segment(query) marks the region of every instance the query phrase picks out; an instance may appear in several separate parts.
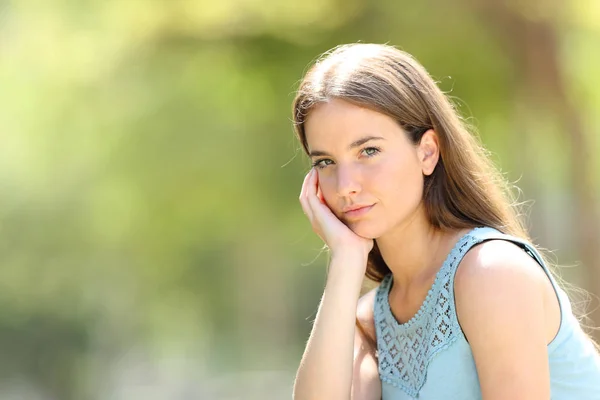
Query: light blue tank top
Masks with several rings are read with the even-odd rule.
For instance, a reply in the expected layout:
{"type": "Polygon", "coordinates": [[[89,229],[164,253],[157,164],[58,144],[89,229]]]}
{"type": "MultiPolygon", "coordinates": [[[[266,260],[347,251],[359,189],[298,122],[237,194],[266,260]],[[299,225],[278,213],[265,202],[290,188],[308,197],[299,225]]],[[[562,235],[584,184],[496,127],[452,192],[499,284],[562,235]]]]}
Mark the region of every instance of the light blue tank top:
{"type": "Polygon", "coordinates": [[[557,335],[547,347],[550,366],[551,400],[600,400],[600,357],[580,326],[572,311],[570,302],[566,294],[557,284],[554,278],[534,247],[520,239],[500,233],[494,229],[485,227],[473,229],[459,240],[438,272],[434,282],[417,314],[406,323],[400,325],[391,312],[388,297],[392,281],[392,275],[386,276],[377,290],[374,308],[374,314],[378,353],[379,373],[382,383],[382,400],[403,400],[408,399],[431,400],[473,400],[482,398],[476,368],[470,347],[458,323],[454,298],[454,278],[458,265],[468,250],[477,244],[492,239],[501,239],[511,241],[519,246],[539,263],[549,277],[559,299],[561,314],[561,322],[557,335]]]}

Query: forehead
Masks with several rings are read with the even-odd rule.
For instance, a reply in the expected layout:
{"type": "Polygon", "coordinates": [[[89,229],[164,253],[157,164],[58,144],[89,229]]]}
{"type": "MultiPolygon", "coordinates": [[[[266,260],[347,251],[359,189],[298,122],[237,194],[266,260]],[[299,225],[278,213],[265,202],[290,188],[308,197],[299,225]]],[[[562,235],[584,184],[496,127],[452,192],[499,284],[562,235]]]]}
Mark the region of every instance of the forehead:
{"type": "Polygon", "coordinates": [[[403,131],[399,125],[391,118],[385,114],[338,99],[334,99],[328,102],[320,104],[310,112],[305,123],[305,132],[309,149],[327,147],[344,146],[366,135],[376,135],[390,140],[398,138],[403,131]]]}

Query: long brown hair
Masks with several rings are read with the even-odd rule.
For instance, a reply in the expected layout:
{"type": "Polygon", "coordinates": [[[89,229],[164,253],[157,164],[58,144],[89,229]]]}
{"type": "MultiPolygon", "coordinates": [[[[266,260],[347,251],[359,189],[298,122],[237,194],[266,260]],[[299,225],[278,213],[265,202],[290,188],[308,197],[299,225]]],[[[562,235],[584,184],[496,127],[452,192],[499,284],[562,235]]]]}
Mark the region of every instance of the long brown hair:
{"type": "MultiPolygon", "coordinates": [[[[413,144],[417,145],[426,131],[433,128],[439,139],[440,158],[432,174],[424,179],[423,201],[428,219],[433,227],[448,229],[459,229],[489,226],[502,232],[531,242],[522,217],[514,189],[494,165],[475,134],[463,120],[446,95],[441,91],[422,65],[409,54],[389,45],[359,43],[339,46],[323,54],[308,71],[301,82],[292,106],[295,132],[305,151],[309,152],[305,131],[305,122],[308,115],[315,106],[333,99],[340,99],[384,114],[394,119],[406,132],[413,144]]],[[[390,271],[375,244],[367,260],[366,278],[379,283],[390,271]]],[[[373,349],[377,349],[374,338],[366,333],[364,328],[357,318],[356,325],[373,349]]],[[[583,291],[568,284],[557,276],[561,286],[579,294],[583,291]]],[[[590,338],[599,352],[600,346],[590,338]]],[[[541,251],[540,256],[551,266],[541,251]]]]}
{"type": "MultiPolygon", "coordinates": [[[[351,44],[336,47],[319,58],[306,74],[300,85],[293,103],[293,119],[296,134],[307,154],[308,148],[305,131],[306,117],[315,106],[332,99],[340,99],[384,114],[394,119],[406,132],[413,143],[418,144],[426,130],[433,129],[439,137],[440,158],[433,174],[425,177],[423,199],[427,216],[432,226],[447,229],[461,229],[479,226],[490,226],[502,232],[529,240],[529,236],[520,217],[515,196],[507,182],[491,161],[475,135],[471,133],[445,94],[441,91],[422,65],[407,53],[388,45],[368,44],[351,44]]],[[[366,277],[379,283],[390,271],[375,244],[368,258],[366,277]]]]}

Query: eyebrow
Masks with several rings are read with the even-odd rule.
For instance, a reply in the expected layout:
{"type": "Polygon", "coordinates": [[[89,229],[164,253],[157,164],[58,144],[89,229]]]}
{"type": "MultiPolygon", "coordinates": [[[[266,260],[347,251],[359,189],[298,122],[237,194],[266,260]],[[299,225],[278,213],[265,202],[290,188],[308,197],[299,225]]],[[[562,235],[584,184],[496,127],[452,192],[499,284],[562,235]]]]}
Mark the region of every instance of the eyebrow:
{"type": "MultiPolygon", "coordinates": [[[[359,147],[368,142],[372,140],[385,140],[385,138],[378,136],[365,136],[353,142],[348,146],[348,150],[355,149],[353,148],[359,147]]],[[[324,151],[316,150],[314,150],[309,153],[310,158],[311,157],[322,156],[331,156],[330,154],[324,151]]]]}

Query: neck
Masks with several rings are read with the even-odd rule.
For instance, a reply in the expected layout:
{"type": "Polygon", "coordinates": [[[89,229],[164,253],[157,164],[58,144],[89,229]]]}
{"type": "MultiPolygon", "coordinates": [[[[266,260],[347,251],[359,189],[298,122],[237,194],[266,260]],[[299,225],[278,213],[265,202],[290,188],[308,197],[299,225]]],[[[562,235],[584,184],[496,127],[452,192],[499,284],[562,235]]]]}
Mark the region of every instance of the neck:
{"type": "Polygon", "coordinates": [[[444,230],[433,227],[428,221],[422,207],[419,207],[412,218],[404,224],[395,228],[376,240],[383,259],[393,274],[394,283],[399,287],[408,287],[414,284],[420,284],[426,282],[438,271],[454,244],[458,231],[454,230],[444,230]]]}

